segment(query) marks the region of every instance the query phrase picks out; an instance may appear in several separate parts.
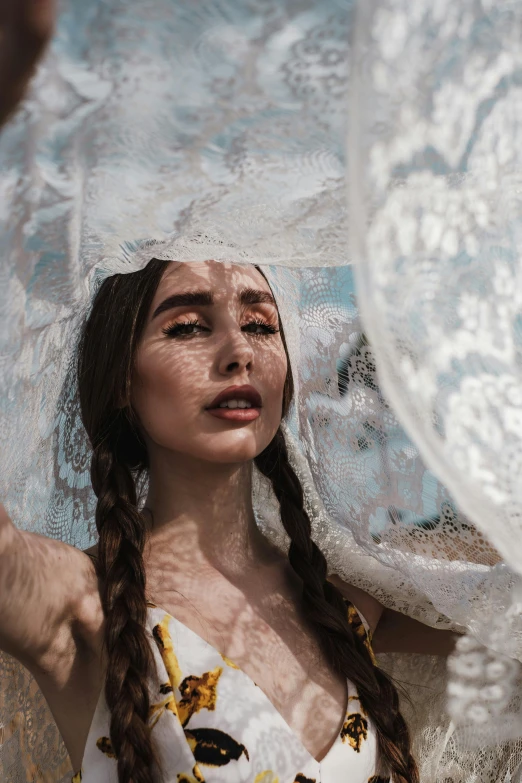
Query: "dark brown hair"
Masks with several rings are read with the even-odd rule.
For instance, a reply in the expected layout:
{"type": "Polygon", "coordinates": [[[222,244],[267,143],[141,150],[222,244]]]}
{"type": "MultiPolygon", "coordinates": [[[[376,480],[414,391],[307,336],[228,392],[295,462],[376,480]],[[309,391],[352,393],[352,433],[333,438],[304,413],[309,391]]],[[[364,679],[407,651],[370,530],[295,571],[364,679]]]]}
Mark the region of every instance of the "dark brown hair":
{"type": "MultiPolygon", "coordinates": [[[[105,697],[111,714],[110,739],[117,759],[119,783],[152,783],[154,755],[148,723],[149,703],[147,681],[153,667],[153,656],[145,628],[147,608],[143,555],[146,533],[145,519],[138,510],[136,482],[148,467],[148,458],[130,407],[130,388],[134,357],[152,301],[168,262],[152,259],[142,271],[108,277],[99,288],[80,340],[78,379],[82,419],[93,448],[91,479],[97,497],[96,522],[99,535],[97,569],[102,587],[102,601],[106,618],[105,643],[107,658],[105,697]]],[[[311,523],[304,506],[302,486],[290,463],[283,432],[279,429],[269,446],[254,460],[257,467],[270,481],[280,505],[282,523],[291,540],[288,559],[303,585],[302,602],[331,666],[355,684],[363,707],[374,723],[382,764],[390,770],[394,783],[419,783],[417,768],[411,755],[408,729],[399,709],[397,690],[384,672],[373,664],[368,649],[349,624],[343,595],[328,581],[326,559],[311,537],[311,523]]],[[[292,377],[289,369],[285,386],[283,413],[288,409],[292,393],[292,377]]]]}

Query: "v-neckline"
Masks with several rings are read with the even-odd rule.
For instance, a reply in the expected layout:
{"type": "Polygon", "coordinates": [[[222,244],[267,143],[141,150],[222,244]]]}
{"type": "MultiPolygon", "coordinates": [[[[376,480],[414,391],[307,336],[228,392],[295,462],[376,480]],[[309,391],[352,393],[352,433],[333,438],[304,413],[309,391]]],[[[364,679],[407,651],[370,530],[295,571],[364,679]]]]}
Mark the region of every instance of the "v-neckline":
{"type": "MultiPolygon", "coordinates": [[[[302,741],[264,691],[237,663],[222,653],[213,645],[184,623],[164,609],[160,606],[147,603],[147,612],[157,610],[167,616],[183,629],[191,635],[201,644],[226,661],[230,661],[233,665],[244,677],[251,687],[255,688],[262,696],[271,709],[278,717],[293,738],[300,746],[311,762],[315,763],[321,770],[321,766],[325,763],[331,753],[341,740],[341,730],[339,730],[334,740],[326,753],[321,760],[317,760],[306,747],[302,741]]],[[[346,680],[345,695],[345,703],[343,717],[343,724],[348,713],[349,707],[349,691],[348,680],[346,680]]]]}

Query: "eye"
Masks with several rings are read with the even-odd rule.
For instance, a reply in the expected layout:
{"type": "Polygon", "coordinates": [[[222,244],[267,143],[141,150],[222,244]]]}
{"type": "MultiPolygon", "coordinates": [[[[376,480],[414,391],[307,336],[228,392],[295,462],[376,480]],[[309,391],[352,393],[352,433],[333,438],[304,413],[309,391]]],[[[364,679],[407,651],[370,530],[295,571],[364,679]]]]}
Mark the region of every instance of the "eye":
{"type": "Polygon", "coordinates": [[[195,320],[183,322],[176,322],[162,329],[162,332],[168,337],[175,337],[179,336],[184,337],[190,337],[198,333],[198,331],[208,331],[208,328],[202,326],[196,318],[195,320]]]}
{"type": "Polygon", "coordinates": [[[256,318],[246,324],[242,327],[242,331],[252,334],[257,335],[272,335],[278,333],[280,330],[266,321],[260,318],[256,318]]]}

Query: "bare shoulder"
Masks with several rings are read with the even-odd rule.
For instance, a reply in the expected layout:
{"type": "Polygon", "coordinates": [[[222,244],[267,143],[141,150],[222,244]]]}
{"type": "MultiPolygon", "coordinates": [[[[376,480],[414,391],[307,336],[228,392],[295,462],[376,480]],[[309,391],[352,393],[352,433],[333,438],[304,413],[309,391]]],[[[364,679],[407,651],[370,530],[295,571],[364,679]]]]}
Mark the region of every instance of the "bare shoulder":
{"type": "Polygon", "coordinates": [[[330,574],[327,579],[340,591],[343,596],[352,603],[364,618],[370,627],[373,634],[379,622],[384,611],[384,606],[375,598],[363,590],[341,579],[338,575],[330,574]]]}
{"type": "Polygon", "coordinates": [[[104,618],[98,577],[91,549],[83,551],[72,546],[69,551],[70,565],[61,575],[59,588],[63,590],[66,603],[61,625],[54,644],[49,645],[48,654],[38,663],[41,669],[59,682],[61,678],[59,661],[66,658],[78,661],[100,656],[103,636],[104,618]]]}
{"type": "Polygon", "coordinates": [[[95,565],[91,556],[94,548],[84,551],[75,548],[71,555],[71,563],[76,569],[76,579],[63,581],[63,574],[61,586],[63,590],[69,589],[69,604],[68,609],[52,643],[48,645],[46,655],[28,665],[47,701],[67,749],[75,771],[80,767],[88,734],[104,680],[105,666],[103,650],[104,617],[95,565]]]}
{"type": "Polygon", "coordinates": [[[104,620],[97,574],[91,554],[57,540],[19,529],[11,520],[4,507],[0,505],[0,649],[14,657],[31,672],[45,697],[75,765],[80,763],[85,741],[102,685],[104,674],[103,638],[104,620]]]}
{"type": "Polygon", "coordinates": [[[104,614],[101,599],[100,583],[97,575],[96,566],[98,546],[94,546],[80,552],[86,566],[86,577],[83,594],[79,598],[76,610],[75,624],[79,642],[96,651],[100,651],[104,622],[104,614]]]}
{"type": "Polygon", "coordinates": [[[81,651],[83,645],[96,645],[103,618],[98,581],[93,561],[86,553],[75,547],[34,533],[22,531],[11,526],[9,541],[0,552],[0,648],[16,658],[34,674],[60,678],[64,659],[75,655],[75,648],[81,651]]]}

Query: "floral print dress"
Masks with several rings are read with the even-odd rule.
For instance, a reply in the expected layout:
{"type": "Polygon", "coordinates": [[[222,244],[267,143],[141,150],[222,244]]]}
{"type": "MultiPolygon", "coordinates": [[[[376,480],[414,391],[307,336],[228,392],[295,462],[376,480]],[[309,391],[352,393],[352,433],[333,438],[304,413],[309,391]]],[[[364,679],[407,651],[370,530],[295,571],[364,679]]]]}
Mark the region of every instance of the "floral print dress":
{"type": "MultiPolygon", "coordinates": [[[[240,668],[186,626],[155,605],[148,604],[148,624],[159,680],[150,683],[151,706],[150,723],[165,783],[388,783],[389,778],[376,775],[377,745],[372,724],[362,708],[355,687],[348,681],[347,711],[340,733],[324,758],[319,762],[314,759],[264,693],[240,668]]],[[[116,761],[109,737],[109,713],[102,690],[89,733],[81,769],[72,779],[73,783],[117,783],[116,761]]],[[[346,601],[349,620],[371,650],[369,633],[352,604],[346,601]]]]}

